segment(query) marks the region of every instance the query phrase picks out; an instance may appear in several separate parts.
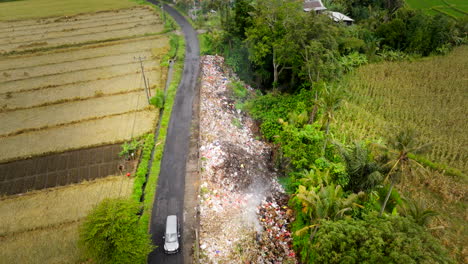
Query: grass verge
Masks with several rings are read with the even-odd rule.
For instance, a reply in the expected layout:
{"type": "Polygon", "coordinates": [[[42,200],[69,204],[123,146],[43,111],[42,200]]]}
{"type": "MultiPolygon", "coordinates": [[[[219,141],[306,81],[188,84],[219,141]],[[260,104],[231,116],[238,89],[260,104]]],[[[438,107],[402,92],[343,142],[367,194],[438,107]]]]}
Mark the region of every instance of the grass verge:
{"type": "Polygon", "coordinates": [[[164,108],[164,112],[161,118],[160,128],[159,130],[156,147],[154,151],[154,158],[153,162],[144,191],[145,195],[145,199],[143,202],[143,212],[140,221],[140,227],[146,230],[148,230],[150,218],[156,192],[156,188],[165,144],[168,126],[173,106],[179,83],[182,77],[184,65],[185,47],[185,43],[183,38],[178,36],[172,37],[177,39],[177,46],[171,45],[171,49],[176,49],[175,56],[176,61],[174,65],[174,71],[172,79],[167,90],[164,108]]]}

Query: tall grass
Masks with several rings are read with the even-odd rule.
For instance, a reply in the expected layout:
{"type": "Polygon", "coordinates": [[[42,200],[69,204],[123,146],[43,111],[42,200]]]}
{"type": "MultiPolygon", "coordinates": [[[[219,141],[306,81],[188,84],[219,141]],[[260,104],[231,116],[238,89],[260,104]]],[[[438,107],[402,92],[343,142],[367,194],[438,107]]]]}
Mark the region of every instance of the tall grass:
{"type": "Polygon", "coordinates": [[[419,139],[427,143],[433,143],[431,150],[425,156],[410,155],[426,168],[425,172],[399,187],[407,195],[423,201],[441,214],[433,224],[432,230],[460,261],[468,257],[468,232],[465,228],[468,215],[465,202],[466,198],[468,162],[468,125],[466,121],[468,100],[467,94],[468,90],[468,45],[457,48],[447,56],[432,57],[415,61],[393,62],[386,62],[364,66],[345,79],[349,95],[342,108],[336,116],[337,121],[333,128],[340,131],[341,141],[368,140],[385,142],[389,135],[401,128],[410,127],[419,132],[419,139]]]}

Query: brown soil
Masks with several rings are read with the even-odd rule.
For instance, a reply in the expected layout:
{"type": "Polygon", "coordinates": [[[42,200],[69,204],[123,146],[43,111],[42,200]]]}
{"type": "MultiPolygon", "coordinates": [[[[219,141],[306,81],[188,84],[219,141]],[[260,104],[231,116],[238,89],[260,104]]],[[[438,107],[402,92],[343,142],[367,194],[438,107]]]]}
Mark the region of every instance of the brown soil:
{"type": "Polygon", "coordinates": [[[131,162],[127,162],[118,156],[121,149],[120,144],[116,144],[66,152],[62,153],[0,164],[0,195],[10,195],[19,193],[23,193],[27,191],[66,185],[80,182],[84,180],[90,180],[107,176],[120,174],[119,165],[124,165],[124,170],[122,173],[133,170],[135,164],[131,162]]]}

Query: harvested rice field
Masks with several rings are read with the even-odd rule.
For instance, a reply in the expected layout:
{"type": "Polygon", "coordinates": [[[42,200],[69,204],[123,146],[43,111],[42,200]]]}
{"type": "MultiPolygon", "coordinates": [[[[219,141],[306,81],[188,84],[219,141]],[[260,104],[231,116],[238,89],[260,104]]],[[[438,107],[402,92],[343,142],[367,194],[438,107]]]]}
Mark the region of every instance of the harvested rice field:
{"type": "Polygon", "coordinates": [[[126,197],[130,195],[134,179],[123,176],[111,176],[106,178],[63,187],[33,192],[22,195],[11,196],[0,199],[0,245],[2,249],[0,253],[0,263],[80,263],[80,256],[77,244],[79,225],[90,210],[101,201],[106,198],[126,197]]]}
{"type": "Polygon", "coordinates": [[[157,111],[148,103],[148,97],[155,94],[157,89],[164,89],[167,76],[167,67],[161,66],[162,59],[169,50],[168,37],[162,33],[164,28],[157,12],[146,5],[132,8],[74,15],[17,21],[0,21],[0,67],[0,150],[0,163],[84,148],[109,144],[120,143],[153,131],[158,117],[157,111]],[[143,59],[144,74],[149,82],[149,92],[145,89],[139,57],[143,59]]]}

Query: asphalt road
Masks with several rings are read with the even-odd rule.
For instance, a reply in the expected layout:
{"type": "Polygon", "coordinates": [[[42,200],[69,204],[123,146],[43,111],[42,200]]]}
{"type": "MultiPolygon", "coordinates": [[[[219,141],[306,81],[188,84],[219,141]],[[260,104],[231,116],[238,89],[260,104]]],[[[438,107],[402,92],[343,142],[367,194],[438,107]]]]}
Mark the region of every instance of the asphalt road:
{"type": "MultiPolygon", "coordinates": [[[[173,263],[181,264],[184,263],[183,252],[183,247],[176,255],[166,255],[163,250],[163,238],[165,226],[165,222],[167,215],[176,214],[180,220],[181,228],[181,233],[183,234],[183,217],[186,164],[188,155],[190,131],[190,127],[192,118],[192,109],[199,69],[199,45],[196,32],[187,20],[174,9],[168,5],[164,5],[165,11],[174,18],[181,28],[185,38],[186,47],[183,76],[178,89],[173,107],[168,129],[167,135],[156,193],[155,201],[153,207],[150,226],[150,232],[153,242],[158,248],[153,251],[148,257],[148,263],[156,263],[160,264],[173,263]]],[[[154,4],[160,5],[158,1],[147,0],[154,4]]],[[[183,235],[180,240],[180,245],[184,246],[183,235]]],[[[186,240],[185,246],[192,246],[186,240]]]]}

